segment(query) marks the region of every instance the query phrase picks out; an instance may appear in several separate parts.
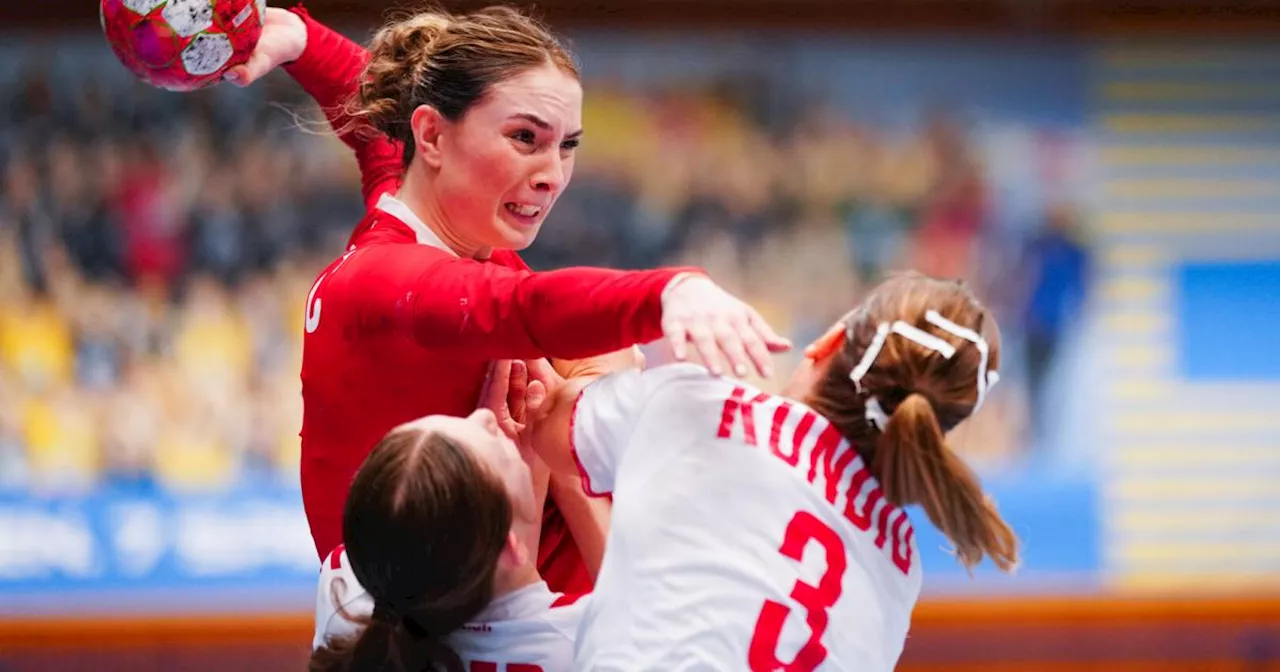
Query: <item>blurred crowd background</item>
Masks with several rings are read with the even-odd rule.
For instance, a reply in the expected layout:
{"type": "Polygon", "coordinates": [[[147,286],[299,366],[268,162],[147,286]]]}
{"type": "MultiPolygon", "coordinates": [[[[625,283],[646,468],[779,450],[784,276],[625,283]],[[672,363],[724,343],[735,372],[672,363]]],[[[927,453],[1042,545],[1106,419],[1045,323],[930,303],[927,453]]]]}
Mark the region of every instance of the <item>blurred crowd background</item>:
{"type": "MultiPolygon", "coordinates": [[[[265,481],[297,485],[301,322],[306,287],[341,247],[362,212],[354,163],[295,84],[281,72],[245,92],[224,86],[184,96],[157,91],[123,77],[90,48],[53,60],[51,42],[13,62],[2,85],[0,227],[0,488],[72,493],[117,485],[203,492],[265,481]]],[[[976,145],[962,105],[921,99],[914,119],[885,124],[883,110],[853,110],[800,96],[786,103],[759,91],[760,81],[713,72],[700,80],[626,85],[619,78],[588,78],[584,143],[574,181],[525,257],[536,269],[582,264],[629,268],[693,262],[747,298],[799,344],[808,341],[855,303],[862,290],[896,268],[967,279],[999,315],[1008,352],[1004,387],[963,443],[983,464],[1004,465],[1035,447],[1036,394],[1048,384],[1056,343],[1087,293],[1089,248],[1081,226],[1083,211],[1067,187],[1071,146],[1046,133],[1031,167],[1050,194],[1013,222],[1001,221],[988,148],[976,145]]]]}
{"type": "MultiPolygon", "coordinates": [[[[1280,659],[1280,412],[1280,309],[1280,15],[1255,2],[1240,13],[1195,0],[893,3],[683,0],[672,2],[542,0],[578,51],[585,80],[585,136],[573,181],[524,258],[537,269],[586,264],[628,268],[695,263],[751,302],[798,344],[811,340],[889,272],[910,268],[967,281],[997,315],[1002,331],[1001,381],[979,416],[954,430],[951,443],[976,469],[1025,544],[1025,564],[1014,577],[959,569],[940,535],[915,518],[926,587],[901,669],[1263,670],[1280,659]],[[1235,19],[1240,32],[1209,33],[1235,19]]],[[[0,669],[286,669],[305,657],[316,560],[298,493],[301,323],[306,292],[363,214],[355,163],[293,81],[280,72],[245,90],[225,85],[190,95],[140,85],[112,57],[90,12],[62,26],[80,0],[45,0],[37,5],[0,2],[0,669]],[[119,619],[181,610],[191,618],[119,619]]],[[[384,5],[309,0],[314,14],[365,40],[384,5]]]]}

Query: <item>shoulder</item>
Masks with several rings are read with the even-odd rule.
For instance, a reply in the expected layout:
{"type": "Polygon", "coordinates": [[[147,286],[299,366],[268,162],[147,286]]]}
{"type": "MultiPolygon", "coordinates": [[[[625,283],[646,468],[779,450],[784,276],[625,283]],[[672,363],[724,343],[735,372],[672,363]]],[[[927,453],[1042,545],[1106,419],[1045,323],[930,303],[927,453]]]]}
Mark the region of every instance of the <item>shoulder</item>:
{"type": "Polygon", "coordinates": [[[721,377],[711,374],[706,368],[698,364],[684,363],[673,363],[647,369],[641,374],[656,385],[678,383],[711,384],[725,380],[721,377]]]}
{"type": "Polygon", "coordinates": [[[351,568],[347,554],[343,545],[339,545],[324,560],[320,574],[320,589],[332,596],[335,606],[347,604],[368,596],[360,584],[351,568]]]}
{"type": "Polygon", "coordinates": [[[586,603],[584,599],[590,594],[588,593],[562,593],[557,596],[550,606],[552,610],[576,606],[579,602],[586,603]]]}
{"type": "Polygon", "coordinates": [[[657,367],[644,371],[640,376],[650,401],[664,400],[677,400],[683,403],[692,403],[702,399],[719,399],[731,393],[735,387],[743,387],[753,392],[755,388],[736,380],[712,374],[700,364],[677,363],[657,367]]]}
{"type": "Polygon", "coordinates": [[[614,386],[632,391],[642,390],[649,394],[665,388],[714,384],[722,378],[710,374],[708,370],[699,365],[680,363],[663,365],[642,370],[634,369],[608,374],[594,381],[589,387],[600,386],[614,386]]]}
{"type": "Polygon", "coordinates": [[[677,399],[688,401],[697,398],[719,397],[733,389],[734,381],[710,374],[708,370],[699,365],[681,363],[665,365],[644,370],[632,370],[614,373],[599,378],[585,387],[578,401],[589,400],[593,404],[622,404],[637,409],[660,399],[677,399]]]}
{"type": "Polygon", "coordinates": [[[578,593],[574,594],[561,594],[548,610],[545,619],[550,628],[571,642],[575,640],[579,625],[590,599],[589,593],[578,593]]]}
{"type": "Polygon", "coordinates": [[[347,636],[357,633],[362,628],[358,620],[369,616],[374,608],[372,599],[360,584],[351,570],[344,546],[339,545],[324,560],[320,570],[317,594],[313,648],[319,648],[330,638],[347,636]]]}
{"type": "Polygon", "coordinates": [[[353,247],[336,259],[318,275],[316,284],[324,283],[328,288],[326,294],[331,296],[345,292],[352,293],[352,299],[363,298],[367,289],[390,285],[400,285],[408,279],[415,279],[426,273],[436,272],[456,263],[464,262],[441,250],[429,246],[412,243],[382,241],[372,244],[353,247]]]}
{"type": "Polygon", "coordinates": [[[554,604],[539,612],[514,619],[468,624],[451,636],[451,642],[465,660],[482,660],[495,655],[533,665],[551,666],[546,669],[570,669],[574,646],[586,603],[584,599],[569,600],[560,595],[554,604]]]}
{"type": "Polygon", "coordinates": [[[516,270],[532,270],[514,250],[495,250],[490,257],[490,262],[504,267],[516,270]]]}

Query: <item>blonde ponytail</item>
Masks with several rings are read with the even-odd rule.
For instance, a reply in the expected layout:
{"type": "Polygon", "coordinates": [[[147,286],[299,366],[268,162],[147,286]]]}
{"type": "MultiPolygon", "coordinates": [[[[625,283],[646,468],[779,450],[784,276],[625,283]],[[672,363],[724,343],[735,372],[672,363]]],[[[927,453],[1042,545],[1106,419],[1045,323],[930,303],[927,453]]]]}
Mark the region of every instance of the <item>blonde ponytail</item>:
{"type": "Polygon", "coordinates": [[[920,504],[933,524],[954,543],[957,559],[969,569],[988,556],[1001,570],[1010,571],[1018,564],[1018,545],[1016,536],[984,493],[975,473],[950,450],[932,405],[925,395],[912,392],[897,406],[877,440],[872,466],[888,500],[898,505],[920,504]]]}

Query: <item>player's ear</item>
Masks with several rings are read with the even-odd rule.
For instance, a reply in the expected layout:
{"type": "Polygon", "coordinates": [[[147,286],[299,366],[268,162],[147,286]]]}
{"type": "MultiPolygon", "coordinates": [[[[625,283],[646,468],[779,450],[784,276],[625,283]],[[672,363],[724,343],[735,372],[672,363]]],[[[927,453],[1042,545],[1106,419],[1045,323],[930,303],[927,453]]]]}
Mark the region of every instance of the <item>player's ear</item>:
{"type": "Polygon", "coordinates": [[[509,531],[507,537],[505,545],[500,559],[500,563],[506,562],[510,567],[521,567],[528,559],[528,550],[519,540],[513,530],[509,531]]]}
{"type": "Polygon", "coordinates": [[[841,322],[837,322],[825,333],[807,347],[804,352],[804,358],[812,360],[816,363],[822,361],[836,353],[844,345],[846,326],[841,322]]]}
{"type": "Polygon", "coordinates": [[[440,168],[442,160],[440,141],[446,120],[434,107],[427,105],[420,105],[413,112],[410,119],[413,141],[415,145],[415,153],[423,158],[427,165],[436,169],[440,168]]]}

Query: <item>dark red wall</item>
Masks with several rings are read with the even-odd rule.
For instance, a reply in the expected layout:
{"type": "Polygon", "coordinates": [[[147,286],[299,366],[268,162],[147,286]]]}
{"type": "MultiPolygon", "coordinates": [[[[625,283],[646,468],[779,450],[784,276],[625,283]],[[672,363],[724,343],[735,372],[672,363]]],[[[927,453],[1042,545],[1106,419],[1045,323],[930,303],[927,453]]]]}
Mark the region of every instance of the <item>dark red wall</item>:
{"type": "MultiPolygon", "coordinates": [[[[877,0],[541,0],[532,3],[557,27],[608,25],[612,26],[673,25],[721,27],[730,26],[773,26],[876,29],[925,29],[1082,32],[1152,30],[1198,31],[1217,30],[1280,32],[1280,0],[896,0],[885,2],[877,0]]],[[[93,0],[0,0],[0,27],[44,30],[91,26],[97,22],[97,7],[93,0]]],[[[307,4],[320,19],[333,22],[376,24],[388,8],[421,6],[414,0],[307,0],[307,4]]],[[[440,4],[453,8],[491,4],[497,0],[441,0],[440,4]]],[[[273,0],[274,4],[286,4],[289,0],[273,0]]],[[[519,4],[530,4],[529,0],[513,0],[519,4]]]]}

